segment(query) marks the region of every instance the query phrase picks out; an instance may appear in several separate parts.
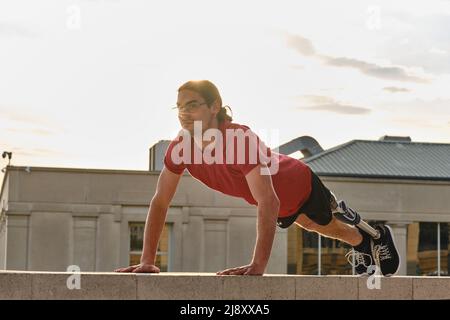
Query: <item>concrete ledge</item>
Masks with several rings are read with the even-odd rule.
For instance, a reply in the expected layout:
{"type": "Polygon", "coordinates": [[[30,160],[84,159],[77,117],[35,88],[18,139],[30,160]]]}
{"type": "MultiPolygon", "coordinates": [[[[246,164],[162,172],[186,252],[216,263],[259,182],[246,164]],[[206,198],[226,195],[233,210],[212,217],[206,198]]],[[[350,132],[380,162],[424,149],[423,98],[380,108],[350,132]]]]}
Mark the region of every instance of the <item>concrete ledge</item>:
{"type": "Polygon", "coordinates": [[[140,299],[163,300],[265,300],[337,299],[344,300],[393,299],[411,300],[416,299],[450,299],[450,277],[401,277],[383,278],[379,277],[325,276],[267,275],[262,277],[240,276],[217,276],[212,273],[172,273],[150,274],[88,273],[75,274],[63,272],[42,272],[0,271],[0,299],[31,299],[35,300],[50,299],[93,299],[134,300],[140,299]],[[76,289],[78,283],[81,289],[76,289]]]}

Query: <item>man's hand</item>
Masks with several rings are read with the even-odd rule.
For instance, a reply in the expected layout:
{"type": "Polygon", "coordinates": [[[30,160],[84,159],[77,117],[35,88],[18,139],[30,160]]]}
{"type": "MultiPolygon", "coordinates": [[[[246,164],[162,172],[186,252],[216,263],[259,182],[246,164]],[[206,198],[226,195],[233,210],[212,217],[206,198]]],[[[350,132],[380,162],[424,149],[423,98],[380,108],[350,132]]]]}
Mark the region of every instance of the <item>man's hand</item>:
{"type": "Polygon", "coordinates": [[[232,268],[217,272],[216,274],[219,275],[263,275],[264,271],[265,268],[257,265],[253,263],[251,263],[251,264],[240,267],[232,268]]]}
{"type": "Polygon", "coordinates": [[[125,272],[134,273],[159,273],[160,271],[160,269],[156,266],[151,264],[147,264],[141,263],[139,264],[123,268],[116,269],[115,272],[125,272]]]}

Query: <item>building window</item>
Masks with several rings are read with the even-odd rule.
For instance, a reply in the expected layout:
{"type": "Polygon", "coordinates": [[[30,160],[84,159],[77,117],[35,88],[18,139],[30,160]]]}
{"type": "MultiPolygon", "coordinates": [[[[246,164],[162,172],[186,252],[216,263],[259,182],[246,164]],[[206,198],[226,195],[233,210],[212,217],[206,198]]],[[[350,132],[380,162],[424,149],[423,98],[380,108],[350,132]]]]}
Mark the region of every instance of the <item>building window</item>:
{"type": "Polygon", "coordinates": [[[349,263],[346,257],[347,252],[351,250],[351,246],[345,243],[335,239],[332,239],[321,236],[320,238],[321,246],[321,266],[320,275],[352,275],[352,267],[349,263]]]}
{"type": "MultiPolygon", "coordinates": [[[[294,224],[288,230],[288,274],[317,275],[350,275],[354,274],[353,268],[345,256],[353,247],[341,241],[321,236],[315,232],[310,232],[294,224]]],[[[367,221],[371,225],[386,223],[383,221],[367,221]]]]}
{"type": "Polygon", "coordinates": [[[346,253],[350,250],[350,246],[343,243],[341,241],[324,237],[315,232],[310,232],[296,225],[294,225],[288,229],[288,274],[317,275],[343,275],[352,274],[352,268],[345,257],[346,253]],[[319,250],[319,241],[321,245],[319,250]]]}
{"type": "Polygon", "coordinates": [[[294,224],[288,229],[288,274],[314,275],[318,274],[318,234],[314,232],[309,232],[294,224]]]}
{"type": "MultiPolygon", "coordinates": [[[[139,264],[142,252],[143,244],[143,239],[145,223],[141,222],[133,222],[129,224],[130,232],[130,248],[129,261],[130,265],[139,264]]],[[[170,270],[169,252],[170,244],[170,233],[171,228],[170,224],[165,224],[163,228],[158,247],[156,256],[156,260],[155,264],[160,268],[161,272],[166,272],[170,270]]]]}
{"type": "Polygon", "coordinates": [[[449,275],[449,223],[421,222],[416,222],[408,225],[408,244],[407,273],[408,275],[431,276],[437,276],[435,275],[445,276],[449,275]]]}

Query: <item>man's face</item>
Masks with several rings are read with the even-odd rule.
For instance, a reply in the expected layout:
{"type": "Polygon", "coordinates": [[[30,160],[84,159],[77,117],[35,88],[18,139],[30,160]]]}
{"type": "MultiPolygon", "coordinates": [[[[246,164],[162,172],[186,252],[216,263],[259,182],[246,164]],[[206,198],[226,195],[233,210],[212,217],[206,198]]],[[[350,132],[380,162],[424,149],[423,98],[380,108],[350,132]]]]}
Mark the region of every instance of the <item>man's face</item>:
{"type": "Polygon", "coordinates": [[[209,108],[206,102],[201,95],[194,91],[188,90],[183,90],[178,93],[177,105],[178,109],[178,117],[182,128],[188,130],[193,136],[194,130],[194,121],[202,121],[202,133],[211,127],[213,121],[216,117],[217,113],[220,109],[216,102],[209,108]]]}

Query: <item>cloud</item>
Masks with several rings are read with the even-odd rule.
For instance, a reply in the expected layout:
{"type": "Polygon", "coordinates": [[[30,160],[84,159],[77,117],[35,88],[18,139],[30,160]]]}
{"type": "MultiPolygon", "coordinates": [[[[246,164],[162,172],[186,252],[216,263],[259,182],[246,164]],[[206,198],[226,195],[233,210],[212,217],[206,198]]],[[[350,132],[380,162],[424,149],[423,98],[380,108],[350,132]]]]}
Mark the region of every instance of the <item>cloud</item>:
{"type": "Polygon", "coordinates": [[[354,115],[367,114],[371,112],[371,110],[367,108],[353,106],[349,105],[345,105],[337,103],[333,103],[335,104],[330,104],[311,106],[313,107],[307,107],[307,109],[312,109],[316,111],[328,111],[340,114],[347,114],[354,115]]]}
{"type": "Polygon", "coordinates": [[[303,106],[299,109],[309,109],[315,111],[323,111],[332,112],[340,114],[357,115],[361,115],[370,113],[371,109],[363,107],[355,106],[341,103],[336,101],[331,97],[315,95],[303,95],[298,99],[301,104],[305,104],[308,106],[303,106]]]}
{"type": "Polygon", "coordinates": [[[294,49],[304,56],[312,56],[316,55],[316,52],[313,46],[311,41],[298,35],[289,35],[287,41],[288,46],[294,49]]]}
{"type": "Polygon", "coordinates": [[[8,22],[0,21],[0,36],[16,37],[29,38],[34,38],[38,35],[34,32],[33,32],[26,27],[18,23],[12,23],[8,22]]]}
{"type": "Polygon", "coordinates": [[[335,58],[323,56],[325,64],[338,67],[347,67],[356,69],[366,75],[382,79],[401,81],[413,82],[420,83],[428,83],[429,81],[415,76],[409,75],[403,68],[399,67],[385,67],[355,59],[340,57],[335,58]]]}
{"type": "Polygon", "coordinates": [[[301,103],[308,104],[318,104],[329,103],[334,101],[335,100],[327,96],[315,95],[302,95],[298,97],[298,99],[301,103]]]}
{"type": "Polygon", "coordinates": [[[386,91],[393,93],[404,92],[410,92],[410,90],[406,88],[394,87],[390,86],[392,87],[384,87],[383,90],[386,91]]]}
{"type": "Polygon", "coordinates": [[[428,80],[409,74],[404,68],[397,66],[382,66],[356,59],[344,57],[335,57],[324,55],[317,53],[311,41],[298,35],[287,35],[287,45],[302,55],[319,59],[326,65],[337,67],[351,68],[355,69],[368,76],[382,79],[420,83],[428,83],[428,80]]]}

